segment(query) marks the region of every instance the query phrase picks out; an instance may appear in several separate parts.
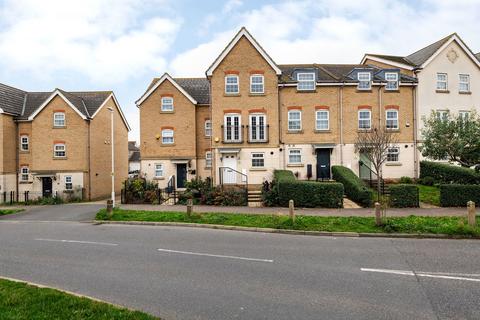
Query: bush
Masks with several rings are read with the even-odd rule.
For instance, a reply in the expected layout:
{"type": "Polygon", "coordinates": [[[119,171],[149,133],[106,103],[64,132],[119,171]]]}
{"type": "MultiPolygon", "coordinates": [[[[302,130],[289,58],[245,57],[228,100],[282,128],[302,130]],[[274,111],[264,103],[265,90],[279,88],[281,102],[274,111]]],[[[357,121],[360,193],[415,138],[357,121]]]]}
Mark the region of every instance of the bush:
{"type": "Polygon", "coordinates": [[[400,184],[413,184],[413,179],[407,176],[402,176],[399,181],[400,184]]]}
{"type": "Polygon", "coordinates": [[[360,204],[365,207],[369,207],[372,203],[373,193],[357,175],[351,170],[343,166],[332,166],[332,171],[333,179],[343,184],[344,189],[347,196],[352,200],[360,204]]]}
{"type": "Polygon", "coordinates": [[[471,185],[449,184],[441,184],[440,187],[440,205],[443,207],[465,207],[468,201],[473,201],[478,205],[480,202],[480,185],[471,185]]]}
{"type": "Polygon", "coordinates": [[[278,187],[276,182],[275,180],[271,182],[266,181],[263,183],[262,190],[262,201],[264,205],[268,207],[272,207],[278,205],[279,201],[278,196],[278,187]]]}
{"type": "Polygon", "coordinates": [[[288,179],[283,179],[278,182],[278,197],[280,206],[288,206],[290,200],[294,201],[295,206],[300,207],[315,207],[338,208],[343,208],[343,199],[344,189],[342,183],[325,183],[309,181],[291,181],[288,179]]]}
{"type": "Polygon", "coordinates": [[[473,170],[468,168],[462,167],[441,163],[425,161],[420,161],[420,178],[423,179],[427,177],[432,177],[435,183],[454,184],[480,184],[480,174],[473,170]]]}
{"type": "Polygon", "coordinates": [[[419,207],[419,191],[417,186],[409,184],[399,184],[395,185],[390,185],[390,206],[393,207],[403,208],[408,207],[419,207]]]}
{"type": "Polygon", "coordinates": [[[419,179],[419,183],[426,186],[433,186],[435,183],[435,181],[433,177],[427,176],[426,177],[419,179]]]}

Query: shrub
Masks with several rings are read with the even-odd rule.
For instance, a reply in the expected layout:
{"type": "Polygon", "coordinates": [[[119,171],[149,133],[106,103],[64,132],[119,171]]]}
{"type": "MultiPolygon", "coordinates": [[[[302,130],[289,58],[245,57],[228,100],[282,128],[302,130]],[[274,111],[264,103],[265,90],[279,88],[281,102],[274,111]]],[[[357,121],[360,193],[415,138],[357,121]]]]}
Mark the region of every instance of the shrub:
{"type": "Polygon", "coordinates": [[[282,180],[278,181],[278,194],[279,204],[282,206],[288,206],[290,200],[294,201],[295,206],[302,207],[315,207],[338,208],[343,207],[343,197],[344,189],[342,183],[325,183],[309,181],[291,181],[287,178],[282,180]]]}
{"type": "Polygon", "coordinates": [[[274,180],[279,181],[296,181],[296,178],[292,171],[288,170],[275,170],[274,173],[274,180]]]}
{"type": "Polygon", "coordinates": [[[434,162],[424,161],[420,161],[420,178],[432,177],[436,183],[442,183],[447,184],[451,183],[456,184],[480,184],[480,175],[474,170],[468,168],[447,164],[434,162]]]}
{"type": "Polygon", "coordinates": [[[400,184],[413,184],[413,179],[410,177],[406,176],[402,176],[399,181],[400,184]]]}
{"type": "Polygon", "coordinates": [[[270,207],[278,205],[279,201],[278,196],[278,187],[276,182],[275,180],[271,182],[266,181],[263,183],[262,190],[262,201],[265,206],[270,207]]]}
{"type": "Polygon", "coordinates": [[[449,184],[441,184],[440,187],[440,203],[442,207],[465,207],[468,201],[473,201],[478,205],[480,202],[480,185],[471,185],[449,184]]]}
{"type": "Polygon", "coordinates": [[[365,207],[369,207],[372,203],[373,193],[357,175],[351,170],[343,166],[332,166],[332,171],[333,179],[343,184],[346,195],[352,200],[360,204],[365,207]]]}
{"type": "Polygon", "coordinates": [[[426,176],[426,177],[419,179],[419,183],[426,186],[433,186],[435,182],[434,178],[429,176],[426,176]]]}
{"type": "Polygon", "coordinates": [[[390,206],[393,207],[405,208],[406,207],[419,207],[419,191],[417,186],[409,184],[399,184],[395,185],[390,185],[390,206]]]}

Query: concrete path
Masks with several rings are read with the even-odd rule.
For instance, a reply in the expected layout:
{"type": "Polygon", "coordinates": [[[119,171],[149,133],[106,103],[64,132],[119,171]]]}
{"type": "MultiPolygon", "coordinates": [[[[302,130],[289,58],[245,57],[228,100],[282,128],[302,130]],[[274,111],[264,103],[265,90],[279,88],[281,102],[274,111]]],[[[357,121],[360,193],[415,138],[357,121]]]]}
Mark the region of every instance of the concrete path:
{"type": "Polygon", "coordinates": [[[101,208],[105,207],[104,205],[92,203],[78,203],[74,204],[54,205],[32,206],[1,207],[4,209],[15,208],[25,209],[25,211],[10,215],[0,216],[0,221],[5,220],[52,221],[90,221],[94,220],[96,214],[101,208]]]}

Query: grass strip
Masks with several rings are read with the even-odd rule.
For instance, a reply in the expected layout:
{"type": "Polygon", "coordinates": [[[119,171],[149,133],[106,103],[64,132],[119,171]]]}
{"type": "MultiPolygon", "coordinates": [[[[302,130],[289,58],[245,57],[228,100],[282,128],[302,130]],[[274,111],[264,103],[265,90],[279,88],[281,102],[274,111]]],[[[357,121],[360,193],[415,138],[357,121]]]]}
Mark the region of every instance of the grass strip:
{"type": "Polygon", "coordinates": [[[23,209],[0,209],[0,216],[5,215],[17,213],[25,210],[23,209]]]}
{"type": "Polygon", "coordinates": [[[440,206],[440,190],[438,187],[434,186],[430,186],[420,185],[418,183],[417,187],[419,188],[419,195],[420,201],[426,203],[438,206],[440,206]]]}

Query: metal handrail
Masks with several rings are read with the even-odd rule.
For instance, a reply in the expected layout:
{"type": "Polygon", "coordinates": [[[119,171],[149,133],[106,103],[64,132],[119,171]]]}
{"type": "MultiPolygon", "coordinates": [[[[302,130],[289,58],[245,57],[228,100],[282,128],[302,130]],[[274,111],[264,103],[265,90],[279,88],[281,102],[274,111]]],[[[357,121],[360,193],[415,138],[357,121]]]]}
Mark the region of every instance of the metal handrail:
{"type": "Polygon", "coordinates": [[[222,187],[223,190],[224,181],[223,183],[223,171],[226,169],[228,169],[245,178],[245,191],[246,203],[248,203],[248,175],[234,169],[230,167],[219,167],[219,176],[220,184],[222,187]]]}

